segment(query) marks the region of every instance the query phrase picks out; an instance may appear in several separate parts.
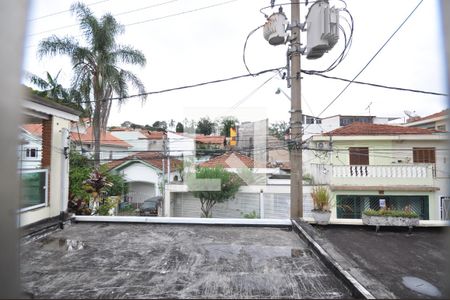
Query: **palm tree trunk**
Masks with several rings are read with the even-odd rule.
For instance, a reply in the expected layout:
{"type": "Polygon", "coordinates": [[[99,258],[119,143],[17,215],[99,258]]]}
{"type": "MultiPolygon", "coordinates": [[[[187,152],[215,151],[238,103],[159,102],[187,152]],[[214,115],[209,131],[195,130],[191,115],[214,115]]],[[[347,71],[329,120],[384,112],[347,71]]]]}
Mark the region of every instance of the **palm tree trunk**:
{"type": "Polygon", "coordinates": [[[96,103],[94,111],[93,126],[94,144],[94,164],[95,168],[98,168],[100,164],[100,141],[101,133],[100,116],[100,112],[101,108],[100,101],[96,101],[96,103]]]}
{"type": "Polygon", "coordinates": [[[100,164],[100,149],[101,127],[101,103],[100,88],[98,78],[95,74],[93,79],[94,93],[94,98],[95,104],[93,120],[92,128],[93,126],[94,146],[94,168],[98,168],[100,164]]]}

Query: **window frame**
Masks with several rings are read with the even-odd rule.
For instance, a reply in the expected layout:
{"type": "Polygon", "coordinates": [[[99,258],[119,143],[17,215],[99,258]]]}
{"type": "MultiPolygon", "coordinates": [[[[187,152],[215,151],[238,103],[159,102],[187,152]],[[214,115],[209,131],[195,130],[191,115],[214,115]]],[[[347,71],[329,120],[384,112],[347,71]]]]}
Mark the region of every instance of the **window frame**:
{"type": "Polygon", "coordinates": [[[349,154],[349,165],[370,165],[369,153],[369,147],[350,147],[348,148],[349,154]],[[364,158],[364,160],[361,159],[364,158]]]}
{"type": "Polygon", "coordinates": [[[436,148],[434,147],[413,147],[412,151],[413,153],[413,163],[428,163],[435,164],[436,162],[436,148]]]}

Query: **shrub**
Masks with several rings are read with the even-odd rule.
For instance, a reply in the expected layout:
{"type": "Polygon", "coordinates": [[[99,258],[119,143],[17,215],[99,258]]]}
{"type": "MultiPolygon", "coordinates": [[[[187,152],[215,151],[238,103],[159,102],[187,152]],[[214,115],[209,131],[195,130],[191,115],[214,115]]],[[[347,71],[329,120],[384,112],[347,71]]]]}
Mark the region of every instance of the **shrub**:
{"type": "Polygon", "coordinates": [[[368,216],[377,216],[394,217],[413,218],[417,218],[419,217],[415,212],[407,210],[398,210],[382,209],[378,210],[368,209],[362,213],[368,216]]]}
{"type": "Polygon", "coordinates": [[[314,187],[311,193],[314,205],[314,211],[325,211],[329,212],[330,210],[331,205],[330,196],[327,188],[323,186],[318,186],[314,187]]]}

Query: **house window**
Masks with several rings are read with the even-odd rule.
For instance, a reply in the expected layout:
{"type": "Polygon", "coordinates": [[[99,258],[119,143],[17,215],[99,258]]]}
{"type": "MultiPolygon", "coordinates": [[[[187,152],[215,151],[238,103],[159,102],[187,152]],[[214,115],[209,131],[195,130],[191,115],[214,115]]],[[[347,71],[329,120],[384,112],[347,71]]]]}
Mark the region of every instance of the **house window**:
{"type": "Polygon", "coordinates": [[[21,201],[20,205],[21,211],[24,211],[40,207],[47,205],[47,198],[48,176],[48,171],[45,169],[38,169],[40,170],[25,171],[21,172],[20,176],[21,182],[21,201]]]}
{"type": "Polygon", "coordinates": [[[369,151],[368,147],[350,147],[349,150],[349,157],[350,165],[369,165],[369,151]]]}
{"type": "Polygon", "coordinates": [[[368,209],[376,210],[380,209],[379,202],[380,204],[380,199],[384,199],[388,209],[395,210],[403,210],[408,208],[419,215],[420,219],[425,220],[429,220],[429,197],[424,195],[395,196],[385,195],[336,195],[336,208],[337,218],[352,219],[362,219],[362,212],[368,209]]]}
{"type": "Polygon", "coordinates": [[[30,148],[26,149],[26,157],[30,157],[37,158],[38,156],[38,152],[36,148],[30,148]]]}
{"type": "Polygon", "coordinates": [[[444,125],[439,125],[438,127],[437,125],[437,130],[444,131],[446,131],[446,126],[444,125]]]}
{"type": "Polygon", "coordinates": [[[434,147],[429,148],[425,148],[417,147],[418,148],[413,148],[413,162],[416,163],[434,163],[436,162],[435,149],[434,147]]]}

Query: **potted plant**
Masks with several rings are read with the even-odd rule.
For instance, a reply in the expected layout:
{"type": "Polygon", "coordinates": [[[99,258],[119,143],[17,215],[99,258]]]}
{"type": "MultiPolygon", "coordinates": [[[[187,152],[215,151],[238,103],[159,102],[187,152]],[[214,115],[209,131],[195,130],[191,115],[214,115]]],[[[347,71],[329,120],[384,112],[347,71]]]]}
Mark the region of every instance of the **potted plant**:
{"type": "Polygon", "coordinates": [[[380,226],[407,226],[411,232],[413,226],[419,225],[419,216],[408,207],[406,207],[402,210],[392,210],[388,208],[384,208],[379,210],[368,209],[363,212],[362,217],[363,224],[368,225],[376,225],[376,231],[378,231],[380,226]]]}
{"type": "Polygon", "coordinates": [[[331,204],[330,195],[328,189],[324,186],[317,186],[312,189],[311,195],[313,200],[314,207],[312,211],[313,217],[317,224],[324,225],[328,224],[330,219],[331,213],[331,204]]]}

